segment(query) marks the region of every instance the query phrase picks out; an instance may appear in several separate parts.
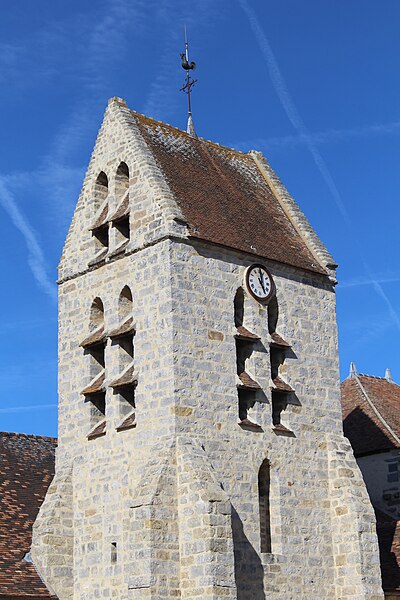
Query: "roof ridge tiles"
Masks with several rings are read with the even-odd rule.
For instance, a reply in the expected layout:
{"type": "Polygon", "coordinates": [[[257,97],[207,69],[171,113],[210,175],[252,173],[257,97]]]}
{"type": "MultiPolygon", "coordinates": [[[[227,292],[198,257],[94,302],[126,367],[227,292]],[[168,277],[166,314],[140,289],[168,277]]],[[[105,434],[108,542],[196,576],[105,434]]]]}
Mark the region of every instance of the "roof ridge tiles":
{"type": "Polygon", "coordinates": [[[15,432],[0,431],[0,436],[11,436],[24,437],[37,439],[48,440],[55,440],[59,439],[57,437],[49,436],[38,435],[34,434],[30,434],[15,432]]]}
{"type": "MultiPolygon", "coordinates": [[[[390,381],[384,377],[380,377],[375,375],[372,375],[364,373],[360,373],[359,375],[358,373],[358,377],[367,377],[373,379],[374,379],[392,384],[398,386],[400,385],[393,381],[390,381]]],[[[352,377],[350,377],[346,379],[352,379],[352,377]]]]}
{"type": "Polygon", "coordinates": [[[252,151],[251,149],[249,152],[243,152],[232,147],[222,144],[218,142],[201,137],[194,138],[184,130],[178,127],[162,121],[155,119],[144,114],[138,112],[131,108],[130,111],[134,116],[142,117],[147,120],[162,126],[165,126],[179,133],[184,135],[188,140],[195,140],[209,144],[215,147],[230,151],[238,154],[246,158],[251,158],[251,155],[248,153],[252,151]]]}

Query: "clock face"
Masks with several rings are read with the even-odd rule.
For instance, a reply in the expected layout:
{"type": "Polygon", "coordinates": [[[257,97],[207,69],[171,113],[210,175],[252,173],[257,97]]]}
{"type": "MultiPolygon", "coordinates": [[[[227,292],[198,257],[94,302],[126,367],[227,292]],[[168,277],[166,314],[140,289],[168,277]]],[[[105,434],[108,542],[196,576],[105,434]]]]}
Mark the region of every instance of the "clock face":
{"type": "Polygon", "coordinates": [[[245,276],[245,282],[248,292],[258,301],[263,304],[267,304],[275,292],[275,286],[271,276],[266,267],[261,264],[253,264],[246,269],[245,276]]]}

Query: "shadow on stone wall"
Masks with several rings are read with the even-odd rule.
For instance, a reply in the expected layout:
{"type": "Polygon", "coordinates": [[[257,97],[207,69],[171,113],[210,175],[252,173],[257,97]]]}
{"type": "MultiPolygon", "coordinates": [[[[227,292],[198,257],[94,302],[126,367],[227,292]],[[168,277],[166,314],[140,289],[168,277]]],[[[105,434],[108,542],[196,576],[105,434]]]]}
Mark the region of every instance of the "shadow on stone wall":
{"type": "Polygon", "coordinates": [[[264,588],[264,569],[258,554],[244,533],[242,521],[236,511],[232,506],[232,527],[234,550],[235,572],[235,581],[237,589],[237,600],[266,600],[264,588]]]}

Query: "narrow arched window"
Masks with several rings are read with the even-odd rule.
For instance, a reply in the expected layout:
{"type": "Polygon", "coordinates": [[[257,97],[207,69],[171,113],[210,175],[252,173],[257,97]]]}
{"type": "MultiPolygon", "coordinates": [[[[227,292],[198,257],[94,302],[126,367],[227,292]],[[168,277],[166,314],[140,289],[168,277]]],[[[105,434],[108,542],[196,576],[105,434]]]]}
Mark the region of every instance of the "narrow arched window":
{"type": "Polygon", "coordinates": [[[116,173],[115,184],[115,192],[118,203],[123,199],[127,192],[129,188],[129,168],[125,162],[121,162],[117,169],[116,173]]]}
{"type": "Polygon", "coordinates": [[[89,328],[91,332],[98,329],[104,325],[104,307],[103,303],[101,299],[97,297],[92,303],[90,311],[90,317],[89,328]]]}
{"type": "Polygon", "coordinates": [[[129,287],[125,286],[122,290],[119,297],[118,309],[120,320],[123,320],[127,318],[132,315],[132,293],[129,287]]]}
{"type": "Polygon", "coordinates": [[[263,462],[260,468],[258,476],[259,513],[260,519],[260,551],[263,553],[271,553],[271,529],[270,506],[270,463],[266,458],[263,462]]]}
{"type": "Polygon", "coordinates": [[[95,210],[99,209],[106,199],[108,195],[108,177],[102,170],[96,179],[94,187],[95,210]]]}
{"type": "Polygon", "coordinates": [[[121,162],[117,169],[115,177],[115,185],[116,209],[111,219],[115,235],[115,250],[123,250],[127,244],[130,238],[129,203],[129,169],[125,162],[121,162]]]}
{"type": "Polygon", "coordinates": [[[234,300],[234,313],[235,327],[239,327],[243,325],[244,313],[244,291],[242,287],[239,287],[236,292],[234,300]]]}

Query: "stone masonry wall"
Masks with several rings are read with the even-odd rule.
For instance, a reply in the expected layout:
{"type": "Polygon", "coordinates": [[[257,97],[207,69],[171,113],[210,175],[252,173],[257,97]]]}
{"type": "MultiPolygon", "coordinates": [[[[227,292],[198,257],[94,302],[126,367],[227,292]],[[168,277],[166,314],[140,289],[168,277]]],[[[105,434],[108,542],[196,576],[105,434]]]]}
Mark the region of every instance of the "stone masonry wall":
{"type": "Polygon", "coordinates": [[[237,288],[243,284],[244,268],[255,260],[228,250],[207,247],[202,243],[191,244],[183,243],[173,245],[171,256],[177,432],[198,436],[221,484],[232,504],[237,600],[296,598],[329,598],[352,599],[355,588],[359,598],[381,599],[380,579],[376,538],[370,527],[367,537],[358,516],[362,513],[369,524],[373,515],[355,460],[351,455],[336,456],[338,469],[353,469],[357,479],[347,479],[343,485],[352,499],[348,514],[353,526],[364,538],[348,558],[355,568],[341,571],[339,589],[335,540],[348,534],[348,524],[337,519],[332,526],[331,517],[337,507],[332,488],[331,456],[326,449],[332,438],[346,445],[341,430],[334,289],[328,280],[265,261],[276,283],[279,313],[276,331],[292,346],[279,374],[295,391],[295,399],[282,414],[282,423],[294,433],[280,436],[272,427],[271,403],[270,356],[267,309],[246,295],[244,311],[244,326],[261,337],[246,362],[246,372],[263,387],[249,417],[261,425],[262,432],[243,430],[238,424],[238,407],[234,315],[233,302],[237,288]],[[270,460],[271,493],[272,554],[261,553],[258,508],[258,472],[264,459],[270,460]],[[368,578],[359,572],[360,566],[369,563],[368,578]]]}

